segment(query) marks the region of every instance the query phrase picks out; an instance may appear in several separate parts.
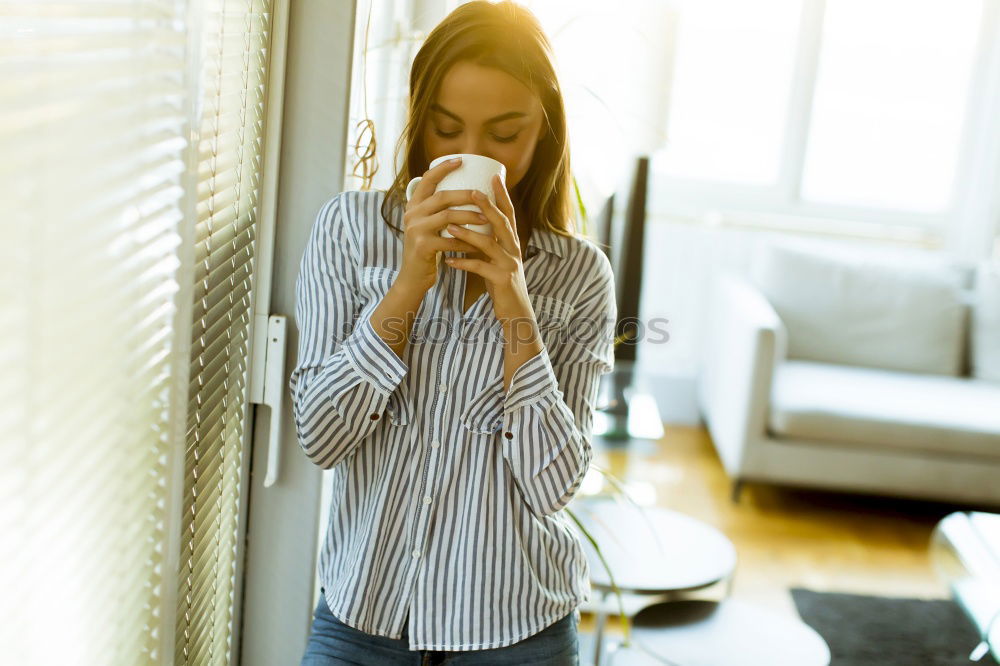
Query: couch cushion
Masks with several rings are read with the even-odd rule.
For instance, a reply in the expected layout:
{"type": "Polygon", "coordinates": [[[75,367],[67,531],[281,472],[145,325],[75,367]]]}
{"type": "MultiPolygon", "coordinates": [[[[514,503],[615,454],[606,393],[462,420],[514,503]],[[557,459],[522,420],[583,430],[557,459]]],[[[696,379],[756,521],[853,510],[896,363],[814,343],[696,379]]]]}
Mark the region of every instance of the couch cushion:
{"type": "Polygon", "coordinates": [[[788,330],[788,357],[886,369],[957,376],[962,373],[966,330],[966,306],[962,301],[959,275],[953,269],[934,260],[902,262],[878,259],[860,252],[852,256],[840,250],[824,253],[799,243],[785,241],[767,244],[754,259],[750,276],[775,309],[788,330]]]}
{"type": "Polygon", "coordinates": [[[972,374],[977,378],[1000,382],[1000,271],[995,264],[984,262],[977,270],[973,299],[971,342],[971,358],[972,374]]]}
{"type": "Polygon", "coordinates": [[[844,442],[954,453],[1000,456],[1000,384],[976,379],[904,373],[807,361],[790,360],[779,364],[775,373],[769,417],[769,428],[774,435],[834,442],[844,442]]]}

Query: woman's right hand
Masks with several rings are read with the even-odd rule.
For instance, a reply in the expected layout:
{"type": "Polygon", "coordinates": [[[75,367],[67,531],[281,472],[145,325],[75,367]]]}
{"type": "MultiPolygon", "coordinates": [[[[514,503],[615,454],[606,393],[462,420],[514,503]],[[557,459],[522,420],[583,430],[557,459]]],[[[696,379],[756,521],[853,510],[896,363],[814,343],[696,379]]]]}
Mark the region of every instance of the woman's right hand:
{"type": "Polygon", "coordinates": [[[437,186],[445,176],[462,163],[446,161],[426,171],[414,189],[413,195],[406,206],[404,216],[404,247],[402,263],[397,279],[406,286],[427,291],[436,283],[438,269],[438,252],[453,251],[471,253],[478,252],[478,248],[457,238],[442,238],[439,233],[449,224],[473,224],[480,225],[484,223],[477,212],[464,210],[450,210],[449,206],[475,204],[472,195],[473,190],[444,190],[435,192],[437,186]]]}

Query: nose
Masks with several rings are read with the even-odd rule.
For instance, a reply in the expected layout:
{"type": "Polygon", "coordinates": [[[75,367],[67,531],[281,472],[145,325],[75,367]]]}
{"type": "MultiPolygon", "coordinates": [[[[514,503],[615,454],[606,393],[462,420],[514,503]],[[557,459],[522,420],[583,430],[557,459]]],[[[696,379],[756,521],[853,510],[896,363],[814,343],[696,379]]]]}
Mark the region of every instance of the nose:
{"type": "Polygon", "coordinates": [[[469,137],[462,146],[461,153],[479,155],[496,159],[494,156],[489,153],[487,148],[481,138],[473,137],[469,137]]]}

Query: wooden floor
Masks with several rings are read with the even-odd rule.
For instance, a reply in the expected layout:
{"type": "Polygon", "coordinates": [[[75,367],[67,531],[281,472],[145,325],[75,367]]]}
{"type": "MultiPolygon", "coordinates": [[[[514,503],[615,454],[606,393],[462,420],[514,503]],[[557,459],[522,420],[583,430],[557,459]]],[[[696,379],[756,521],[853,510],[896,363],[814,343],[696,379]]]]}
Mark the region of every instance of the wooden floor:
{"type": "MultiPolygon", "coordinates": [[[[928,554],[931,531],[937,520],[959,507],[924,502],[780,488],[755,484],[745,485],[738,505],[730,500],[731,485],[703,427],[667,426],[664,438],[658,442],[643,442],[616,450],[597,444],[593,462],[620,479],[636,500],[680,511],[716,526],[734,542],[738,558],[732,597],[755,601],[777,611],[797,616],[788,588],[807,587],[816,590],[890,596],[946,598],[948,592],[936,574],[928,554]]],[[[593,615],[583,612],[580,630],[593,631],[593,615]]],[[[609,618],[607,632],[621,635],[617,618],[609,618]]],[[[603,491],[610,490],[605,481],[603,491]]]]}

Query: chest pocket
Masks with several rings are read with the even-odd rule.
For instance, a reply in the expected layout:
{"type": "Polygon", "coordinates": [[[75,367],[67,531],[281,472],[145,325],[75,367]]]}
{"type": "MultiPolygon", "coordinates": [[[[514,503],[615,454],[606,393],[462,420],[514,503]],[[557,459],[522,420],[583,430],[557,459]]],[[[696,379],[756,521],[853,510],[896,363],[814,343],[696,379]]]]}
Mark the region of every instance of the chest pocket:
{"type": "MultiPolygon", "coordinates": [[[[398,270],[386,267],[374,266],[363,266],[360,271],[358,289],[362,302],[361,310],[358,321],[363,321],[362,317],[369,317],[374,310],[385,296],[398,275],[398,270]]],[[[397,426],[406,425],[412,421],[413,409],[408,382],[408,374],[390,395],[386,409],[387,416],[390,423],[397,426]]]]}
{"type": "Polygon", "coordinates": [[[534,310],[541,334],[548,350],[552,352],[555,345],[560,343],[560,334],[564,333],[569,325],[575,308],[569,303],[558,298],[541,294],[529,295],[534,310]]]}
{"type": "MultiPolygon", "coordinates": [[[[491,434],[499,431],[502,426],[503,409],[505,394],[503,383],[503,357],[501,353],[499,372],[486,382],[485,386],[475,393],[460,415],[460,422],[470,431],[481,434],[491,434]]],[[[572,319],[574,308],[571,304],[555,297],[541,294],[529,294],[540,332],[546,348],[551,356],[556,345],[560,344],[560,338],[566,331],[572,319]]]]}

